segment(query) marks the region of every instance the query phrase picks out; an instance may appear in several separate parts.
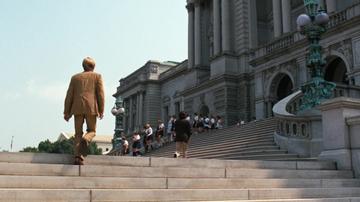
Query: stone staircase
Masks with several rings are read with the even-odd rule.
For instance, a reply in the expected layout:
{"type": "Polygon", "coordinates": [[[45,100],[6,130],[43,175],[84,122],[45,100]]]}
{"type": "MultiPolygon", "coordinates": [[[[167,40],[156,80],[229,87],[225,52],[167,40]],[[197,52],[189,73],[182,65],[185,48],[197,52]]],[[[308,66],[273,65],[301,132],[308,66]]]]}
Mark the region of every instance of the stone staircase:
{"type": "Polygon", "coordinates": [[[350,202],[360,201],[360,179],[354,179],[352,171],[348,170],[336,170],[336,166],[333,162],[311,161],[276,161],[242,160],[196,159],[183,159],[148,157],[88,156],[85,161],[86,165],[80,166],[71,165],[73,160],[72,156],[55,154],[9,153],[0,153],[0,202],[37,202],[41,201],[58,202],[95,202],[138,201],[260,201],[268,202],[273,201],[350,202]]]}
{"type": "MultiPolygon", "coordinates": [[[[208,159],[212,158],[221,159],[232,159],[237,160],[241,159],[270,160],[294,160],[298,159],[298,155],[294,154],[288,154],[286,150],[280,150],[278,146],[275,144],[273,136],[276,126],[276,120],[273,118],[248,123],[240,127],[239,126],[235,126],[220,130],[215,130],[194,135],[191,138],[188,151],[188,156],[191,158],[199,158],[208,159]]],[[[173,143],[166,146],[150,152],[146,154],[146,156],[161,157],[172,157],[175,150],[175,144],[173,143]]]]}

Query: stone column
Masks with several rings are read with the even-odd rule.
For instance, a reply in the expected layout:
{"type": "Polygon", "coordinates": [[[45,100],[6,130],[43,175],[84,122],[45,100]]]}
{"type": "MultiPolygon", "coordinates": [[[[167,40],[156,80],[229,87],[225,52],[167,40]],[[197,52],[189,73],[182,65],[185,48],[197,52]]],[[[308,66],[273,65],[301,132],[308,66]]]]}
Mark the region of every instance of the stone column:
{"type": "Polygon", "coordinates": [[[213,9],[214,21],[213,25],[214,41],[214,55],[219,55],[221,51],[221,22],[220,5],[220,0],[213,0],[213,9]]]}
{"type": "Polygon", "coordinates": [[[287,33],[291,31],[291,1],[289,0],[282,0],[282,19],[283,29],[283,33],[287,33]]]}
{"type": "Polygon", "coordinates": [[[230,0],[221,0],[221,10],[222,34],[222,48],[223,52],[231,52],[231,48],[230,29],[230,0]]]}
{"type": "Polygon", "coordinates": [[[258,25],[257,16],[256,1],[254,0],[249,0],[250,7],[249,8],[249,36],[250,42],[249,44],[250,48],[256,48],[258,44],[258,31],[257,29],[258,25]]]}
{"type": "Polygon", "coordinates": [[[198,1],[196,2],[195,3],[195,26],[194,31],[195,29],[195,66],[200,66],[201,64],[201,11],[200,2],[198,1]]]}
{"type": "Polygon", "coordinates": [[[273,20],[274,32],[274,36],[275,38],[280,36],[282,32],[282,24],[281,20],[282,16],[281,11],[281,0],[272,0],[273,8],[273,20]]]}
{"type": "Polygon", "coordinates": [[[123,117],[123,126],[125,133],[128,133],[128,125],[129,127],[126,117],[127,116],[129,112],[127,110],[126,112],[126,107],[128,102],[128,98],[124,98],[123,100],[123,104],[125,111],[125,113],[123,117]]]}
{"type": "Polygon", "coordinates": [[[360,141],[359,136],[354,134],[355,139],[352,139],[348,124],[346,123],[346,119],[351,117],[360,116],[360,100],[351,98],[340,97],[338,98],[332,99],[325,102],[318,107],[322,112],[323,145],[323,150],[320,155],[318,159],[325,160],[331,160],[336,162],[338,169],[343,170],[347,170],[354,169],[354,162],[352,162],[352,154],[353,146],[356,141],[360,141]]]}
{"type": "Polygon", "coordinates": [[[267,117],[272,117],[272,108],[273,104],[271,100],[269,100],[268,103],[268,108],[267,117]]]}
{"type": "Polygon", "coordinates": [[[140,111],[139,118],[139,122],[140,128],[142,127],[144,123],[143,122],[143,91],[140,91],[139,94],[139,113],[140,111]]]}
{"type": "Polygon", "coordinates": [[[329,13],[331,13],[336,11],[336,0],[326,0],[326,5],[328,14],[329,13]]]}
{"type": "Polygon", "coordinates": [[[129,98],[129,116],[128,123],[128,127],[131,133],[132,131],[133,133],[133,122],[132,118],[133,114],[133,106],[132,108],[133,104],[133,98],[131,95],[129,98]]]}
{"type": "Polygon", "coordinates": [[[194,5],[191,3],[189,3],[186,7],[188,11],[188,68],[192,68],[194,65],[194,28],[194,5]]]}
{"type": "Polygon", "coordinates": [[[137,107],[136,108],[136,125],[134,125],[138,128],[136,129],[140,129],[137,127],[141,127],[140,124],[140,113],[141,115],[140,106],[140,92],[137,92],[136,103],[137,107]]]}

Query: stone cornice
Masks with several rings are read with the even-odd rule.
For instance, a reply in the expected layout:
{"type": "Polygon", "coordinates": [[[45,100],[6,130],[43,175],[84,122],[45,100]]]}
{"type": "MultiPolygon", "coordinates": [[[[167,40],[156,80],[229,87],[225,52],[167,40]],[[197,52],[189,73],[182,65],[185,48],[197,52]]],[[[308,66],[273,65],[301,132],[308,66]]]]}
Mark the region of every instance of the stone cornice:
{"type": "Polygon", "coordinates": [[[134,85],[129,85],[125,87],[127,88],[122,88],[122,89],[118,87],[117,92],[111,96],[116,97],[120,95],[129,90],[136,88],[138,86],[143,86],[149,84],[160,84],[159,80],[145,80],[147,81],[143,81],[136,83],[132,84],[134,85]]]}
{"type": "Polygon", "coordinates": [[[230,57],[237,58],[242,55],[236,55],[235,53],[231,52],[222,52],[218,54],[211,57],[210,58],[210,62],[219,59],[217,58],[221,58],[225,56],[226,57],[230,57]]]}
{"type": "Polygon", "coordinates": [[[345,97],[340,97],[336,98],[326,101],[319,106],[317,108],[322,111],[327,111],[333,109],[341,108],[356,109],[360,110],[360,99],[351,98],[345,97]]]}
{"type": "Polygon", "coordinates": [[[354,116],[356,117],[351,117],[346,119],[347,124],[351,126],[354,125],[360,125],[360,116],[354,116]]]}
{"type": "Polygon", "coordinates": [[[351,126],[356,125],[360,126],[360,116],[355,116],[357,117],[351,117],[346,119],[347,124],[351,126]]]}

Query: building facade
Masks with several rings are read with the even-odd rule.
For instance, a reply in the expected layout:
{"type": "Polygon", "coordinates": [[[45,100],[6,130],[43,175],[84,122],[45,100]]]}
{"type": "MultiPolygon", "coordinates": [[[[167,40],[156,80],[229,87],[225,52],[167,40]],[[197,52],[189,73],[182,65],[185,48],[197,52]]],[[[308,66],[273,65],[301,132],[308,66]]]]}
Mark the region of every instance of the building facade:
{"type": "MultiPolygon", "coordinates": [[[[274,104],[294,91],[310,79],[309,71],[306,66],[306,61],[308,42],[297,30],[296,23],[297,16],[306,12],[302,0],[187,0],[186,8],[188,13],[188,59],[180,63],[168,62],[163,63],[150,61],[132,74],[120,80],[120,84],[114,96],[123,99],[126,113],[124,125],[125,131],[129,132],[137,129],[147,122],[155,126],[158,119],[167,120],[169,115],[173,115],[183,110],[191,114],[196,112],[205,115],[219,115],[223,117],[226,125],[231,125],[241,120],[261,119],[272,116],[272,108],[274,104]]],[[[321,44],[324,48],[324,54],[327,64],[324,70],[325,79],[338,84],[335,94],[360,98],[360,0],[319,0],[320,7],[326,9],[330,16],[330,20],[327,33],[323,37],[321,44]]]]}

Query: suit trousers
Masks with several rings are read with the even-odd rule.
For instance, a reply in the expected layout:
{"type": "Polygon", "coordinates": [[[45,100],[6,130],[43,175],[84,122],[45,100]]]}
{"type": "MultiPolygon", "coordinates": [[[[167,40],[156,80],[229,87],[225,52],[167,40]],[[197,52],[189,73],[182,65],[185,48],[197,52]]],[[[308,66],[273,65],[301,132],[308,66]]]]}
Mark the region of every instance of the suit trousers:
{"type": "Polygon", "coordinates": [[[187,158],[187,149],[188,143],[186,142],[176,142],[176,153],[180,155],[179,156],[183,158],[187,158]]]}
{"type": "Polygon", "coordinates": [[[83,114],[85,115],[75,115],[74,121],[75,125],[75,133],[74,148],[74,152],[75,156],[86,156],[87,152],[87,149],[88,145],[95,136],[96,134],[96,127],[97,115],[87,115],[83,114]],[[85,135],[83,135],[83,125],[85,121],[86,123],[87,129],[85,135]]]}

